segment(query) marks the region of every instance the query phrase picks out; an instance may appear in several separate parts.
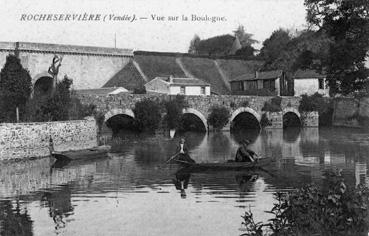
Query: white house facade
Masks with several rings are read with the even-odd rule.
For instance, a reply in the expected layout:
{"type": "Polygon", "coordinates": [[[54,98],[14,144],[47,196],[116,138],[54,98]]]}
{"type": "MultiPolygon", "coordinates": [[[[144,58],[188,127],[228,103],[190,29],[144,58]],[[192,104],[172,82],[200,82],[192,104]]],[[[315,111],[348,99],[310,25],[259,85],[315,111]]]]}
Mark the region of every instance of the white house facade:
{"type": "Polygon", "coordinates": [[[329,96],[329,89],[326,85],[326,76],[318,73],[312,70],[299,70],[295,73],[294,78],[294,95],[296,96],[300,96],[304,94],[311,95],[317,93],[321,94],[324,96],[329,96]]]}
{"type": "Polygon", "coordinates": [[[175,95],[179,94],[186,95],[201,95],[205,96],[210,95],[210,84],[196,78],[176,78],[169,76],[171,77],[157,77],[145,84],[145,88],[147,92],[152,93],[161,93],[171,95],[175,95]]]}

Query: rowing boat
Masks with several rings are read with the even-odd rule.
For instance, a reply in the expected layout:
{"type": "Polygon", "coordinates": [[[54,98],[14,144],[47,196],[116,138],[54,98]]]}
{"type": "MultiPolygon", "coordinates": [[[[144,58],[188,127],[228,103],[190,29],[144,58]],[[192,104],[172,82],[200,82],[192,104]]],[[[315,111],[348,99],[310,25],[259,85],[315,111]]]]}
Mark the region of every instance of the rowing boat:
{"type": "Polygon", "coordinates": [[[178,163],[183,166],[183,171],[194,172],[206,171],[229,170],[235,171],[242,170],[260,169],[271,164],[272,160],[269,158],[262,158],[255,162],[233,162],[233,161],[221,163],[191,163],[179,160],[174,160],[178,163]]]}
{"type": "Polygon", "coordinates": [[[51,156],[57,159],[58,160],[71,160],[88,159],[92,159],[106,156],[107,152],[109,151],[111,147],[107,145],[103,145],[105,146],[99,146],[94,148],[79,150],[67,151],[61,152],[57,152],[55,151],[51,152],[51,156]]]}

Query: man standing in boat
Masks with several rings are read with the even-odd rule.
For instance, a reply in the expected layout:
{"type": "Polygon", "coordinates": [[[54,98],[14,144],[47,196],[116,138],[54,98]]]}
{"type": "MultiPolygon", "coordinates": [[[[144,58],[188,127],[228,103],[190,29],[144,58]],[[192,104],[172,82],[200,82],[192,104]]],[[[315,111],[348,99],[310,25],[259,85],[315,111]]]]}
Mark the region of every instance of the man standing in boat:
{"type": "Polygon", "coordinates": [[[195,161],[191,158],[190,157],[188,153],[188,149],[185,143],[185,139],[183,138],[182,137],[176,149],[176,159],[182,161],[193,163],[195,163],[195,161]]]}
{"type": "Polygon", "coordinates": [[[240,146],[237,151],[235,159],[236,162],[253,162],[257,161],[257,155],[254,151],[250,150],[248,146],[251,142],[248,140],[243,140],[242,142],[241,140],[240,146]]]}

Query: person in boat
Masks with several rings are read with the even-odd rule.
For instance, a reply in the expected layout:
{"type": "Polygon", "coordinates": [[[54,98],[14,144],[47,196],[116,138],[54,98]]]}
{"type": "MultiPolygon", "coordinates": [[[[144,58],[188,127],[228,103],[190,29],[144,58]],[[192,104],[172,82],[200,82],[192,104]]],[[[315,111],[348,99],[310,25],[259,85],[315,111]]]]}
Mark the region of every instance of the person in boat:
{"type": "Polygon", "coordinates": [[[242,142],[241,140],[240,146],[237,151],[235,159],[236,162],[253,162],[257,161],[257,156],[255,152],[249,149],[249,147],[248,147],[251,142],[248,140],[243,140],[242,142]]]}
{"type": "Polygon", "coordinates": [[[176,149],[176,159],[182,161],[193,163],[195,163],[195,161],[190,157],[188,153],[188,149],[185,143],[185,139],[183,138],[181,138],[179,143],[176,149]]]}

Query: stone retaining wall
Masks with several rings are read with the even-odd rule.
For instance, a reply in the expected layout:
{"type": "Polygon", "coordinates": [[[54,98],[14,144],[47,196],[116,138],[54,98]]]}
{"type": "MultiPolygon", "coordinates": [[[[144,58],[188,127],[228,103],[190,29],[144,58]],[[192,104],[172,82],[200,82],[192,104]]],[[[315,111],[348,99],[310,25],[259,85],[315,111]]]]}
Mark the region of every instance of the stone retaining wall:
{"type": "Polygon", "coordinates": [[[22,123],[4,123],[0,124],[0,161],[8,160],[21,159],[35,157],[43,157],[49,155],[49,137],[53,137],[54,147],[56,151],[62,151],[84,149],[93,147],[97,145],[97,127],[94,118],[89,118],[91,119],[57,122],[22,123]]]}

